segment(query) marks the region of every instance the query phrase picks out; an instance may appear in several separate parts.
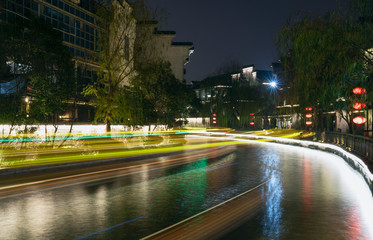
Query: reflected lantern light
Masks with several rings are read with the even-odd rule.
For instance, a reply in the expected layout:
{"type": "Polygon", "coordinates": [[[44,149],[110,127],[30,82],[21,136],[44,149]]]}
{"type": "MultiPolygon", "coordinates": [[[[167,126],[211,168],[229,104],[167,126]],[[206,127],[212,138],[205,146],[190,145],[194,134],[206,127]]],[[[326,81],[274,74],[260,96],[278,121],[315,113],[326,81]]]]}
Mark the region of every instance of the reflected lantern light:
{"type": "Polygon", "coordinates": [[[358,117],[353,118],[353,122],[356,124],[360,125],[365,123],[366,122],[366,118],[361,116],[356,116],[358,117]]]}
{"type": "Polygon", "coordinates": [[[363,94],[366,92],[366,89],[361,87],[356,87],[353,89],[353,93],[358,95],[363,94]]]}
{"type": "Polygon", "coordinates": [[[312,125],[312,121],[306,121],[306,123],[305,121],[306,125],[312,125]]]}
{"type": "Polygon", "coordinates": [[[311,118],[312,116],[312,114],[306,114],[306,116],[305,114],[306,118],[311,118]]]}

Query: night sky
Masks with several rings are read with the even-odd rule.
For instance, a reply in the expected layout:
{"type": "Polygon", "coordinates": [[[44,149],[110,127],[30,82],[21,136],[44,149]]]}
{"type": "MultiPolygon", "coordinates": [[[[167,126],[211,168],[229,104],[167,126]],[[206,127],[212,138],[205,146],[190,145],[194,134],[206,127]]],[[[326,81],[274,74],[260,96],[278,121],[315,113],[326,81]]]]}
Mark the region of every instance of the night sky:
{"type": "Polygon", "coordinates": [[[186,1],[178,0],[149,0],[149,4],[163,9],[167,12],[166,21],[161,24],[159,30],[173,30],[177,32],[175,41],[190,41],[194,43],[195,52],[191,56],[191,60],[186,66],[187,73],[185,76],[188,82],[192,81],[201,80],[215,71],[220,66],[228,62],[237,61],[244,65],[254,64],[256,69],[265,70],[270,70],[270,66],[271,62],[277,60],[277,54],[275,42],[282,25],[284,25],[291,14],[299,10],[321,15],[337,7],[336,0],[214,0],[190,0],[186,1]]]}

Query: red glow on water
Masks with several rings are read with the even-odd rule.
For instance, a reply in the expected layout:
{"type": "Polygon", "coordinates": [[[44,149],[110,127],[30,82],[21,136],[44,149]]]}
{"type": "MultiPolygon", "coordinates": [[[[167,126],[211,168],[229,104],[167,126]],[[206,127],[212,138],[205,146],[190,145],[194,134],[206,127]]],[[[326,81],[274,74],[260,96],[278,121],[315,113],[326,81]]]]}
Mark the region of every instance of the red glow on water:
{"type": "Polygon", "coordinates": [[[307,158],[304,159],[303,172],[303,195],[302,193],[303,199],[303,209],[306,214],[310,214],[312,209],[312,200],[311,196],[312,190],[312,172],[311,161],[307,158]]]}
{"type": "Polygon", "coordinates": [[[353,89],[353,93],[358,95],[362,94],[366,92],[366,89],[361,87],[356,87],[353,89]]]}
{"type": "Polygon", "coordinates": [[[367,106],[366,105],[365,103],[357,102],[353,104],[353,108],[357,110],[363,109],[367,106]]]}
{"type": "Polygon", "coordinates": [[[356,124],[360,125],[365,123],[366,122],[366,118],[361,116],[356,116],[358,117],[353,118],[353,122],[356,124]]]}
{"type": "Polygon", "coordinates": [[[312,116],[312,114],[306,114],[306,118],[311,118],[312,116]]]}

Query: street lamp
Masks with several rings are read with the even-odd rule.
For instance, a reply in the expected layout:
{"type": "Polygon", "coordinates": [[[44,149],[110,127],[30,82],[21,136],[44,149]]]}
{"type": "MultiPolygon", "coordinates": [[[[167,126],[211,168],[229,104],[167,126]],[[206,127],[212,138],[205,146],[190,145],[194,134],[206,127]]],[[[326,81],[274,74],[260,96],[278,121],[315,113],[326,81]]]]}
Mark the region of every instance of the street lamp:
{"type": "Polygon", "coordinates": [[[276,88],[277,86],[277,82],[275,81],[270,82],[269,84],[272,88],[276,88]]]}

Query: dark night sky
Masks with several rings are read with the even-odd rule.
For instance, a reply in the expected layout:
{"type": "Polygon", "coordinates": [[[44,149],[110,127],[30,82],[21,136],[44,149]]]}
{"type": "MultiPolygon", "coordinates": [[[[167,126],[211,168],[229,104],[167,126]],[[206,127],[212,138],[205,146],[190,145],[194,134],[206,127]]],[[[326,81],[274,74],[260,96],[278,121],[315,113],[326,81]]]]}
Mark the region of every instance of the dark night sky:
{"type": "Polygon", "coordinates": [[[177,32],[175,41],[190,41],[194,43],[195,51],[191,56],[191,60],[186,66],[187,73],[185,77],[188,81],[201,80],[213,72],[222,64],[233,60],[237,61],[244,65],[254,64],[256,69],[265,70],[270,70],[270,65],[272,61],[277,60],[277,53],[275,45],[276,38],[282,26],[291,14],[299,10],[310,12],[317,14],[322,14],[337,7],[336,0],[219,0],[149,0],[149,4],[163,9],[167,11],[166,21],[160,25],[160,30],[173,30],[177,32]]]}

